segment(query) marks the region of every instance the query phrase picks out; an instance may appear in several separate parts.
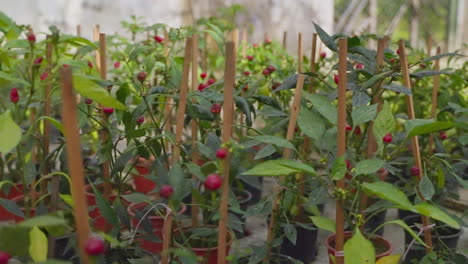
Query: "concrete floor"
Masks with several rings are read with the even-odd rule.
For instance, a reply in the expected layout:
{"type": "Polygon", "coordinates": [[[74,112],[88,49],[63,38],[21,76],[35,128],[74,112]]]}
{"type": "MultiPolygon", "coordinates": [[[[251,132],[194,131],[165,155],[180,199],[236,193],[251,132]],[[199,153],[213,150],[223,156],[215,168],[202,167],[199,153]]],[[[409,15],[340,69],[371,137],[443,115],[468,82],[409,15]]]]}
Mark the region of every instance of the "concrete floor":
{"type": "MultiPolygon", "coordinates": [[[[251,231],[251,235],[236,241],[233,250],[240,250],[248,248],[252,245],[262,245],[266,239],[267,233],[266,219],[258,217],[251,217],[247,219],[246,228],[251,231]]],[[[393,254],[404,254],[404,232],[402,228],[396,225],[389,224],[384,227],[384,237],[390,241],[393,244],[394,248],[393,254]]],[[[312,262],[315,264],[328,264],[328,256],[324,242],[325,238],[331,233],[321,230],[319,230],[318,241],[319,252],[316,261],[312,262]]],[[[458,249],[468,249],[468,230],[466,227],[458,243],[458,249]]],[[[333,201],[329,201],[325,207],[324,216],[334,219],[335,213],[335,206],[333,201]]],[[[264,189],[264,195],[266,195],[272,191],[273,181],[269,178],[265,178],[263,187],[264,189]]],[[[387,214],[387,220],[391,220],[398,219],[397,209],[390,209],[387,214]]],[[[464,190],[461,194],[461,199],[468,203],[468,191],[464,190]]]]}

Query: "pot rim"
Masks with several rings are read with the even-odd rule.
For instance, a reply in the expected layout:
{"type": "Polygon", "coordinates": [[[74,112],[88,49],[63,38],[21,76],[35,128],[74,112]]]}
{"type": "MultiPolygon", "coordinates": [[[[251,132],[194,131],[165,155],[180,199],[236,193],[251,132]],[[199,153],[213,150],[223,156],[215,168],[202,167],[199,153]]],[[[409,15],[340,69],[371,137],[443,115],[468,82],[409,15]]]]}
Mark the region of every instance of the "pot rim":
{"type": "Polygon", "coordinates": [[[242,193],[247,195],[247,197],[241,200],[238,200],[239,205],[240,204],[243,204],[249,202],[252,198],[252,193],[250,191],[243,189],[234,188],[232,189],[235,195],[237,191],[237,193],[242,193]]]}
{"type": "MultiPolygon", "coordinates": [[[[376,258],[380,258],[389,255],[393,252],[394,248],[393,244],[389,241],[387,240],[383,237],[378,235],[374,235],[371,239],[372,240],[382,241],[384,245],[386,245],[388,249],[384,252],[379,254],[376,254],[376,258]]],[[[336,234],[337,233],[330,234],[332,235],[327,236],[325,241],[325,245],[329,251],[335,252],[335,248],[331,247],[330,242],[334,241],[336,234]]],[[[351,231],[345,231],[344,234],[345,238],[349,238],[353,235],[351,231]]]]}
{"type": "MultiPolygon", "coordinates": [[[[232,230],[231,229],[227,229],[227,230],[230,238],[226,244],[227,247],[230,247],[233,242],[235,238],[235,236],[232,230]]],[[[199,248],[189,247],[193,250],[202,251],[213,251],[218,249],[218,246],[214,247],[208,248],[199,248]]],[[[177,229],[172,233],[176,234],[182,230],[190,229],[194,227],[191,226],[186,227],[177,229]]],[[[177,248],[182,248],[183,246],[172,238],[174,246],[179,247],[177,248]]],[[[203,226],[205,227],[210,227],[216,229],[218,228],[218,226],[213,225],[203,226]]]]}

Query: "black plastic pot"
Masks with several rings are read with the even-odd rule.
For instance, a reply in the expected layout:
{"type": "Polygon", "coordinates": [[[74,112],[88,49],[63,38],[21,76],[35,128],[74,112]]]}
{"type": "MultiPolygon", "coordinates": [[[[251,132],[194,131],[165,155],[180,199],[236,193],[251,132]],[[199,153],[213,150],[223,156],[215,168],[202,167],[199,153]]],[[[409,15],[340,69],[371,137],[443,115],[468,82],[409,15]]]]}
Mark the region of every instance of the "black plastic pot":
{"type": "Polygon", "coordinates": [[[261,186],[263,185],[263,177],[259,177],[260,185],[260,188],[258,188],[259,186],[254,186],[247,183],[243,182],[244,186],[244,189],[251,193],[252,197],[248,204],[249,206],[252,205],[256,204],[261,200],[262,196],[262,190],[261,186]]]}
{"type": "Polygon", "coordinates": [[[315,260],[318,252],[317,239],[318,229],[314,227],[313,229],[307,229],[297,225],[294,225],[297,231],[297,239],[295,245],[291,243],[289,239],[284,238],[282,243],[280,253],[284,255],[288,256],[301,261],[305,263],[309,263],[315,260]]]}
{"type": "MultiPolygon", "coordinates": [[[[373,231],[384,223],[386,218],[387,210],[386,210],[379,212],[379,213],[372,216],[368,219],[367,220],[365,224],[365,230],[369,232],[373,232],[373,231]]],[[[383,227],[382,227],[375,232],[375,234],[382,236],[384,229],[383,227]]]]}
{"type": "MultiPolygon", "coordinates": [[[[251,198],[252,200],[252,195],[249,191],[245,189],[243,190],[233,189],[233,192],[238,196],[242,197],[241,199],[237,199],[241,210],[245,212],[248,208],[250,204],[251,198]]],[[[240,232],[236,230],[234,232],[237,239],[241,238],[245,236],[245,219],[243,219],[243,215],[235,213],[231,213],[234,215],[239,218],[242,223],[242,228],[243,232],[240,232]]]]}
{"type": "MultiPolygon", "coordinates": [[[[463,232],[463,229],[455,229],[448,226],[438,221],[435,222],[436,226],[432,230],[432,242],[434,251],[450,249],[456,249],[459,238],[463,232]]],[[[424,246],[415,241],[412,246],[409,250],[404,263],[408,264],[413,263],[422,259],[426,254],[424,246]]],[[[413,228],[415,232],[419,232],[418,228],[413,226],[417,224],[421,225],[421,215],[414,214],[406,217],[403,220],[407,225],[413,228]]],[[[405,232],[405,248],[407,249],[413,238],[408,232],[405,232]]],[[[423,235],[420,236],[424,241],[423,235]]]]}
{"type": "Polygon", "coordinates": [[[73,261],[71,262],[79,264],[79,258],[75,249],[76,240],[75,237],[69,236],[63,236],[55,239],[55,244],[54,253],[55,259],[62,260],[73,261]]]}

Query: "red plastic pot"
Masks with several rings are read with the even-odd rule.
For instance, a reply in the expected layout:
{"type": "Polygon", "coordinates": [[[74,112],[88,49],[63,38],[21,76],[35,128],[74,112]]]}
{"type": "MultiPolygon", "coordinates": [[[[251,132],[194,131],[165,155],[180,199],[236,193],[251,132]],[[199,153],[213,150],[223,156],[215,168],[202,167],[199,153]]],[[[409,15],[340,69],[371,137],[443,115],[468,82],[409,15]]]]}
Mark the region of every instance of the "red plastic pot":
{"type": "MultiPolygon", "coordinates": [[[[16,215],[10,212],[4,208],[0,206],[0,221],[12,221],[16,223],[18,223],[24,220],[24,218],[16,215]]],[[[10,200],[16,203],[20,202],[24,200],[24,196],[22,195],[18,196],[14,197],[16,198],[10,199],[10,200]]],[[[30,215],[32,218],[35,214],[35,208],[30,208],[30,215]]],[[[25,210],[24,207],[23,209],[22,207],[21,209],[24,214],[25,210]]]]}
{"type": "MultiPolygon", "coordinates": [[[[204,260],[199,263],[216,264],[220,264],[217,262],[218,254],[218,247],[214,247],[210,248],[191,248],[191,249],[194,253],[196,255],[203,258],[203,259],[204,260]]],[[[234,235],[231,231],[228,231],[228,235],[229,237],[228,242],[226,245],[226,255],[229,255],[229,252],[230,248],[235,236],[234,235]]],[[[176,243],[175,243],[175,247],[183,247],[176,243]]],[[[179,232],[181,230],[176,230],[175,233],[179,232]]],[[[228,263],[227,259],[225,263],[228,263]]],[[[189,228],[184,228],[185,230],[189,228]]],[[[213,228],[217,228],[217,225],[216,227],[213,228]]]]}
{"type": "MultiPolygon", "coordinates": [[[[153,253],[158,254],[162,251],[162,244],[163,228],[165,220],[163,216],[146,216],[150,221],[151,225],[153,229],[154,235],[161,239],[161,241],[153,241],[147,240],[143,238],[139,239],[142,248],[148,251],[153,253]]],[[[144,209],[148,204],[144,203],[137,204],[133,204],[129,206],[127,210],[129,214],[132,219],[132,225],[136,227],[141,219],[135,218],[135,211],[144,209]]],[[[176,215],[183,214],[187,209],[186,204],[182,204],[182,208],[176,215]]]]}
{"type": "Polygon", "coordinates": [[[4,193],[0,190],[0,198],[4,198],[10,200],[11,200],[19,196],[22,196],[23,194],[23,189],[24,189],[22,184],[16,184],[13,186],[11,186],[10,191],[8,195],[4,193]]]}
{"type": "MultiPolygon", "coordinates": [[[[371,238],[372,243],[375,244],[379,244],[384,246],[388,249],[386,251],[382,253],[376,254],[376,260],[377,260],[385,256],[389,256],[393,251],[393,246],[389,241],[382,237],[377,235],[373,235],[375,236],[371,238]]],[[[336,253],[334,246],[333,247],[336,234],[331,234],[333,235],[329,235],[326,239],[326,245],[328,253],[329,256],[335,256],[335,251],[336,253]]],[[[347,230],[344,234],[345,241],[352,237],[352,232],[348,231],[347,230]]],[[[329,263],[330,264],[334,264],[333,260],[329,257],[329,263]]]]}
{"type": "Polygon", "coordinates": [[[133,174],[133,179],[136,191],[142,193],[147,194],[154,190],[156,188],[157,184],[153,181],[143,176],[147,174],[136,175],[138,174],[133,174]]]}

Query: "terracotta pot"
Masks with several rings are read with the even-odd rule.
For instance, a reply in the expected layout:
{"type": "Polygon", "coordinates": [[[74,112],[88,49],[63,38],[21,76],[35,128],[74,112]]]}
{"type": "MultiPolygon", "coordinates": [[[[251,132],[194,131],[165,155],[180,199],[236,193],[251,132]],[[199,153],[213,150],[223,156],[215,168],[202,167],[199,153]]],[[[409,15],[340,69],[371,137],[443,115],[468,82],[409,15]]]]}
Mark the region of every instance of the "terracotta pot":
{"type": "MultiPolygon", "coordinates": [[[[4,208],[0,206],[0,221],[12,221],[16,223],[18,223],[24,220],[24,218],[16,215],[10,212],[4,208]]],[[[18,196],[14,197],[16,198],[10,199],[10,200],[15,203],[18,203],[23,201],[24,200],[24,196],[22,195],[18,196]]],[[[35,208],[30,208],[30,217],[33,217],[35,214],[35,208]]],[[[23,209],[22,207],[21,209],[24,214],[25,210],[24,207],[23,209]]]]}
{"type": "MultiPolygon", "coordinates": [[[[199,263],[208,264],[220,264],[217,262],[218,254],[218,247],[214,247],[210,248],[191,248],[194,254],[198,256],[203,258],[203,260],[199,263]]],[[[228,237],[229,237],[228,241],[226,245],[226,256],[230,255],[229,254],[229,251],[235,236],[232,231],[228,231],[228,237]]],[[[175,243],[174,242],[174,246],[178,248],[182,248],[181,244],[175,243]]],[[[181,231],[180,230],[180,229],[173,232],[176,234],[181,231]]],[[[215,226],[210,226],[217,229],[219,227],[215,226]]],[[[189,228],[184,228],[184,230],[191,229],[189,228]]],[[[225,263],[228,263],[227,259],[225,263]]]]}
{"type": "Polygon", "coordinates": [[[16,185],[12,186],[11,187],[8,194],[4,193],[0,190],[0,198],[4,198],[10,200],[19,196],[22,196],[23,194],[23,189],[24,189],[22,184],[14,184],[16,185]]]}
{"type": "MultiPolygon", "coordinates": [[[[373,244],[377,243],[386,246],[384,247],[388,249],[385,252],[377,254],[377,251],[376,254],[376,260],[377,260],[385,256],[389,256],[393,251],[393,245],[383,237],[376,235],[375,235],[371,240],[373,244]]],[[[326,244],[325,244],[327,248],[328,254],[330,257],[330,255],[335,256],[335,250],[334,246],[333,246],[336,234],[331,234],[333,235],[329,235],[326,239],[326,244]]],[[[345,241],[352,237],[352,232],[348,231],[344,232],[345,241]]],[[[329,256],[329,264],[333,264],[333,261],[329,256]]]]}
{"type": "MultiPolygon", "coordinates": [[[[163,216],[156,216],[146,216],[150,221],[153,230],[153,234],[161,241],[155,241],[143,238],[139,239],[142,248],[148,251],[153,253],[158,254],[162,251],[162,244],[163,228],[165,220],[163,216]]],[[[135,212],[137,210],[141,210],[145,208],[149,204],[143,203],[137,204],[131,204],[127,209],[129,214],[131,218],[132,224],[135,228],[140,220],[141,219],[136,217],[135,212]]],[[[182,204],[182,209],[176,214],[178,215],[182,214],[187,210],[187,206],[184,204],[182,204]]],[[[141,229],[141,223],[139,227],[141,229]]]]}

